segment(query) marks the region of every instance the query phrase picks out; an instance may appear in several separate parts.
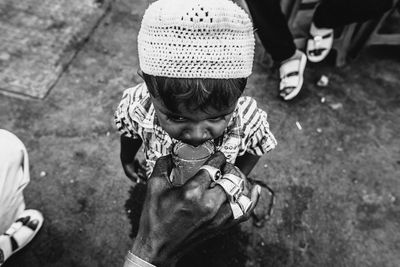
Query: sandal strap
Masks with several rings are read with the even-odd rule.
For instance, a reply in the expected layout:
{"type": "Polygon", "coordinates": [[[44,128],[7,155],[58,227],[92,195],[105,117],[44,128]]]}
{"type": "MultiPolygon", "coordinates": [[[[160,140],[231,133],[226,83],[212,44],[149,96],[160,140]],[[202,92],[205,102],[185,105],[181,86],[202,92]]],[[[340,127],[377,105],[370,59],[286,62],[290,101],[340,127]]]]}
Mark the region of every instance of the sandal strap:
{"type": "Polygon", "coordinates": [[[280,90],[282,90],[290,88],[296,88],[298,86],[300,77],[298,76],[300,75],[295,75],[297,76],[292,76],[284,77],[281,81],[280,86],[280,90]]]}
{"type": "Polygon", "coordinates": [[[322,53],[325,49],[326,50],[328,49],[323,47],[325,46],[323,45],[322,44],[324,40],[324,39],[333,38],[333,32],[328,33],[323,35],[312,35],[312,38],[309,39],[314,43],[314,49],[307,50],[309,51],[307,52],[314,51],[320,51],[315,54],[318,55],[318,53],[322,53]]]}
{"type": "Polygon", "coordinates": [[[4,253],[2,249],[0,249],[0,267],[2,263],[3,264],[5,262],[5,258],[4,253]]]}
{"type": "Polygon", "coordinates": [[[4,234],[5,235],[10,236],[14,234],[21,226],[29,222],[30,218],[30,216],[25,216],[27,217],[22,217],[16,220],[4,234]]]}
{"type": "Polygon", "coordinates": [[[33,231],[35,231],[37,229],[39,221],[38,223],[38,220],[34,220],[32,221],[31,221],[24,225],[29,228],[33,231]]]}
{"type": "Polygon", "coordinates": [[[19,248],[19,246],[17,242],[13,236],[9,236],[11,245],[11,248],[12,252],[13,252],[19,248]]]}
{"type": "Polygon", "coordinates": [[[16,220],[16,222],[20,222],[25,225],[25,224],[29,222],[30,218],[30,216],[25,216],[27,217],[23,217],[16,220]]]}
{"type": "Polygon", "coordinates": [[[289,77],[296,76],[300,75],[299,74],[299,71],[295,71],[285,74],[284,78],[283,76],[282,79],[289,77]]]}
{"type": "Polygon", "coordinates": [[[320,56],[322,53],[323,52],[328,49],[324,48],[319,48],[317,49],[313,49],[308,51],[309,53],[310,54],[314,56],[320,56]]]}
{"type": "Polygon", "coordinates": [[[333,32],[329,33],[328,33],[324,35],[318,35],[312,36],[312,39],[316,40],[325,39],[333,37],[333,32]]]}
{"type": "Polygon", "coordinates": [[[301,59],[295,59],[284,63],[280,66],[280,77],[281,79],[295,75],[299,75],[299,67],[301,63],[301,59]]]}
{"type": "MultiPolygon", "coordinates": [[[[286,91],[288,89],[292,89],[293,90],[297,87],[293,86],[287,86],[282,88],[281,87],[280,91],[286,91]]],[[[288,93],[285,94],[288,95],[292,92],[288,92],[288,93]]]]}

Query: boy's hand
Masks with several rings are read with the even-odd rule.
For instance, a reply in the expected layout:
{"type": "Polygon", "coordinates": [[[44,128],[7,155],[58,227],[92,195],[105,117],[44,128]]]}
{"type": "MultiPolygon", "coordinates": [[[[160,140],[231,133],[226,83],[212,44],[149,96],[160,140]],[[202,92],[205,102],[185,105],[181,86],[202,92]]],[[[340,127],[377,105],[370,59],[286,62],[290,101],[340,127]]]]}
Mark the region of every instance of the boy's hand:
{"type": "Polygon", "coordinates": [[[135,158],[133,162],[129,163],[122,163],[123,168],[125,173],[128,178],[134,182],[139,183],[145,183],[147,180],[145,165],[144,161],[140,161],[139,159],[135,158]]]}
{"type": "Polygon", "coordinates": [[[132,181],[137,183],[146,181],[146,174],[145,169],[142,165],[137,158],[137,153],[140,148],[142,144],[142,140],[139,138],[134,138],[128,137],[124,135],[121,135],[120,140],[121,144],[121,148],[120,157],[123,168],[126,175],[132,181]]]}
{"type": "Polygon", "coordinates": [[[273,211],[273,207],[275,203],[275,194],[271,187],[267,185],[264,181],[248,177],[248,179],[249,183],[253,185],[257,184],[257,185],[261,186],[262,190],[261,191],[259,204],[253,211],[251,215],[253,219],[253,225],[260,228],[264,226],[265,222],[269,220],[272,215],[273,211]]]}

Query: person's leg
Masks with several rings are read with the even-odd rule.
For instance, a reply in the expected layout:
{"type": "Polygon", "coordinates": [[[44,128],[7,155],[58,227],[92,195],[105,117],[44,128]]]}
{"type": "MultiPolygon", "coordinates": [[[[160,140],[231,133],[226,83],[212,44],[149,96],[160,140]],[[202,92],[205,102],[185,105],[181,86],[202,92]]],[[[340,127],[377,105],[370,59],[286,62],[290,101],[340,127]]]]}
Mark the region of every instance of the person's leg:
{"type": "Polygon", "coordinates": [[[25,208],[23,193],[23,190],[29,182],[30,178],[29,173],[29,161],[25,146],[23,144],[15,135],[5,130],[0,129],[0,219],[0,234],[4,233],[25,208]]]}
{"type": "Polygon", "coordinates": [[[356,22],[361,22],[380,17],[385,12],[391,8],[393,4],[393,0],[322,0],[320,4],[316,8],[313,18],[314,25],[318,28],[334,28],[339,27],[356,22]]]}
{"type": "Polygon", "coordinates": [[[301,51],[297,49],[291,33],[287,24],[287,20],[282,12],[280,2],[279,0],[246,0],[250,12],[258,35],[265,49],[271,56],[274,61],[280,66],[279,71],[280,78],[279,91],[279,95],[285,100],[293,99],[300,92],[303,82],[303,74],[306,63],[306,56],[301,51]]]}
{"type": "Polygon", "coordinates": [[[316,8],[310,28],[310,34],[312,37],[307,42],[307,56],[310,61],[315,62],[321,62],[329,53],[333,43],[333,29],[335,28],[344,26],[356,22],[362,22],[371,19],[377,18],[392,7],[392,0],[322,0],[316,8]]]}
{"type": "Polygon", "coordinates": [[[30,180],[29,171],[29,161],[26,149],[22,142],[14,135],[7,131],[0,129],[0,266],[14,253],[18,251],[31,241],[37,233],[41,227],[43,222],[43,216],[39,211],[33,210],[25,210],[25,204],[23,194],[23,190],[30,180]]]}
{"type": "Polygon", "coordinates": [[[279,0],[246,0],[247,5],[251,14],[257,33],[264,47],[275,62],[281,62],[290,58],[295,53],[296,49],[293,39],[293,37],[288,27],[286,19],[281,9],[280,2],[279,0]]]}

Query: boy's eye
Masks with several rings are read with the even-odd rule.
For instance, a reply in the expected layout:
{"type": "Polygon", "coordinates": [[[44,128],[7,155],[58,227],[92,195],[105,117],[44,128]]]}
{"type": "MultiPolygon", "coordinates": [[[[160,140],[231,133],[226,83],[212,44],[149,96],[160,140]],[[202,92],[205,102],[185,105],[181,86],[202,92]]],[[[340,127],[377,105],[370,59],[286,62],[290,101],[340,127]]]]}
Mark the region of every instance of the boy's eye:
{"type": "Polygon", "coordinates": [[[168,116],[169,119],[176,122],[183,122],[187,121],[187,119],[183,117],[179,116],[168,116]]]}
{"type": "Polygon", "coordinates": [[[225,116],[220,116],[218,117],[213,118],[207,120],[214,122],[215,122],[225,119],[225,116]]]}

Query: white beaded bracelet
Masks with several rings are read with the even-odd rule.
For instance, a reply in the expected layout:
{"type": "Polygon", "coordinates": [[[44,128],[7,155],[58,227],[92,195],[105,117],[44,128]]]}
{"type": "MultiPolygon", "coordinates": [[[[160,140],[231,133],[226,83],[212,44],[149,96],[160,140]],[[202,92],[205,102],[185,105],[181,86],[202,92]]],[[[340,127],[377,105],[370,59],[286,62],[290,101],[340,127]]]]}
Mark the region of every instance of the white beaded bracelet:
{"type": "Polygon", "coordinates": [[[156,266],[142,259],[134,254],[130,251],[128,251],[128,253],[125,259],[125,263],[124,263],[123,267],[156,267],[156,266]]]}

